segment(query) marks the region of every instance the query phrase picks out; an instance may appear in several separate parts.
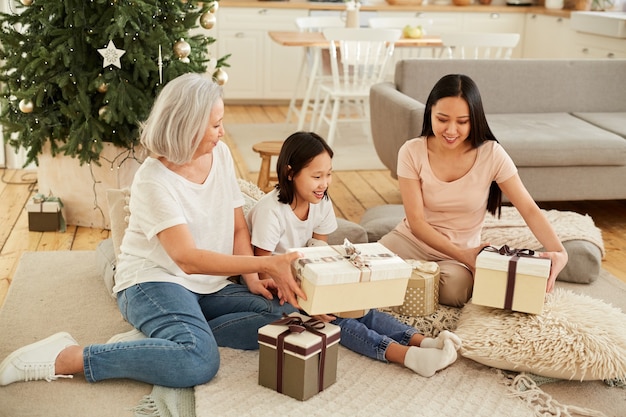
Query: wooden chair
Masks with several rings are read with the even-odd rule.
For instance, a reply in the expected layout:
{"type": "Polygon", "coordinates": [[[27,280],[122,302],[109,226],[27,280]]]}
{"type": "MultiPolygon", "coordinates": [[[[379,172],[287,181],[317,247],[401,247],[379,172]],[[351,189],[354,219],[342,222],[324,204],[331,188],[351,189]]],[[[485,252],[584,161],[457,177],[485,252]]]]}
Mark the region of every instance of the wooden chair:
{"type": "Polygon", "coordinates": [[[442,33],[441,37],[443,45],[443,58],[472,59],[510,59],[514,49],[519,42],[521,36],[517,33],[442,33]]]}
{"type": "MultiPolygon", "coordinates": [[[[302,60],[296,85],[294,92],[289,104],[286,121],[290,122],[294,114],[298,121],[298,125],[297,130],[302,130],[307,116],[313,108],[313,103],[319,94],[318,87],[323,77],[329,75],[328,73],[324,74],[324,69],[321,65],[315,70],[313,64],[314,59],[321,61],[322,48],[314,47],[310,48],[305,48],[305,53],[302,60]],[[300,109],[296,106],[299,87],[304,80],[306,80],[305,92],[300,109]],[[312,71],[316,71],[315,75],[312,71]]],[[[321,32],[324,28],[341,27],[345,27],[345,22],[338,16],[308,16],[296,18],[296,26],[300,32],[321,32]]],[[[311,118],[311,128],[312,128],[313,119],[311,118]]]]}
{"type": "MultiPolygon", "coordinates": [[[[324,122],[328,124],[329,130],[326,139],[329,145],[333,143],[339,119],[340,107],[351,107],[356,111],[346,111],[347,117],[343,119],[351,122],[358,121],[369,121],[369,90],[372,85],[381,81],[385,74],[386,66],[393,54],[394,44],[401,36],[401,29],[347,28],[330,28],[323,31],[325,37],[329,42],[329,50],[332,77],[332,81],[320,83],[320,91],[323,97],[323,103],[320,111],[316,116],[318,133],[324,122]],[[331,108],[330,114],[326,113],[331,108]]],[[[318,109],[317,101],[314,108],[318,109]]]]}

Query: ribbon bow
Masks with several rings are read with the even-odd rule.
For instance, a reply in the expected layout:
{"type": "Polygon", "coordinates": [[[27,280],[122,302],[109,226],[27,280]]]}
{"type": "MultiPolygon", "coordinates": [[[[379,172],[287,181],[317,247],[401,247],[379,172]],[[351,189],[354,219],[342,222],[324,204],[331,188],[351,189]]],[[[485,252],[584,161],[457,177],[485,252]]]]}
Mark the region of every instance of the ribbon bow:
{"type": "Polygon", "coordinates": [[[362,257],[360,252],[348,239],[344,239],[344,243],[343,246],[346,253],[345,257],[355,266],[360,269],[370,266],[369,262],[362,257]]]}
{"type": "Polygon", "coordinates": [[[292,333],[301,333],[306,330],[316,335],[321,337],[321,347],[318,372],[318,391],[321,392],[324,388],[324,370],[326,354],[326,334],[318,331],[318,329],[324,329],[325,325],[322,321],[312,318],[304,322],[301,317],[295,316],[289,316],[283,312],[283,317],[271,323],[273,325],[282,325],[287,326],[287,330],[284,331],[277,336],[277,383],[276,388],[279,393],[283,392],[284,349],[286,336],[292,333]]]}
{"type": "Polygon", "coordinates": [[[500,255],[515,256],[522,256],[531,257],[535,255],[535,251],[530,249],[517,249],[511,248],[507,245],[502,245],[499,249],[492,246],[488,246],[482,249],[484,250],[499,253],[500,255]]]}

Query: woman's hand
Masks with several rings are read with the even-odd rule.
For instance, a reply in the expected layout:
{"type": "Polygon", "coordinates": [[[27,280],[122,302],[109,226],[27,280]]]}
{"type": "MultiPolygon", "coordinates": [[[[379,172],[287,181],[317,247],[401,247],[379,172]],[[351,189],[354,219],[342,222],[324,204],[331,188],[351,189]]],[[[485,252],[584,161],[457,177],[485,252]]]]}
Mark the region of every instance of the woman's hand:
{"type": "Polygon", "coordinates": [[[566,265],[568,261],[568,255],[566,251],[562,250],[557,252],[539,252],[538,255],[542,258],[546,258],[551,260],[551,264],[550,273],[547,283],[546,290],[548,292],[552,292],[554,288],[556,279],[558,275],[566,265]]]}
{"type": "Polygon", "coordinates": [[[300,309],[297,299],[299,297],[306,300],[306,296],[294,278],[291,265],[295,261],[303,256],[301,252],[290,252],[285,254],[266,257],[268,264],[267,274],[273,278],[281,303],[285,301],[300,309]]]}
{"type": "Polygon", "coordinates": [[[476,266],[476,261],[478,254],[486,247],[491,245],[488,243],[482,243],[480,246],[472,248],[465,249],[459,251],[459,256],[456,260],[467,266],[472,273],[472,276],[475,272],[476,266]]]}

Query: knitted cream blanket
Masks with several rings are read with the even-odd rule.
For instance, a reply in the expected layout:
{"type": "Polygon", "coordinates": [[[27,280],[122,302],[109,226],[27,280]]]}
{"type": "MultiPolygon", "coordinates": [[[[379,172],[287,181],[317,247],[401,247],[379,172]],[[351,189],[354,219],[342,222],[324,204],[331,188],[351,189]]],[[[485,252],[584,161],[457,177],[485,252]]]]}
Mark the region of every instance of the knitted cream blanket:
{"type": "MultiPolygon", "coordinates": [[[[488,214],[485,220],[481,237],[483,242],[488,242],[493,246],[500,246],[505,244],[513,248],[523,248],[535,250],[541,249],[542,247],[530,230],[515,207],[502,207],[502,214],[500,219],[488,214]]],[[[574,240],[586,240],[596,245],[601,250],[603,258],[605,254],[601,231],[594,223],[592,218],[588,215],[583,215],[573,212],[553,210],[542,210],[555,230],[558,236],[562,242],[574,240]]]]}

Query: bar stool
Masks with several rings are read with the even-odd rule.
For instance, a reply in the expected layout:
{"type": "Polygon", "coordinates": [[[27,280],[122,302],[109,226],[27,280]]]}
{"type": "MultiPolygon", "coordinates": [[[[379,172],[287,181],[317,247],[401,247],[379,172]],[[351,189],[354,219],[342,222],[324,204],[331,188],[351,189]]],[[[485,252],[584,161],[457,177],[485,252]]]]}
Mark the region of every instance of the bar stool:
{"type": "Polygon", "coordinates": [[[283,142],[281,141],[262,141],[264,142],[259,142],[253,145],[252,149],[261,156],[261,164],[258,176],[257,185],[260,189],[266,192],[270,191],[273,187],[270,183],[270,181],[277,181],[277,175],[271,175],[271,157],[279,155],[283,142]]]}

